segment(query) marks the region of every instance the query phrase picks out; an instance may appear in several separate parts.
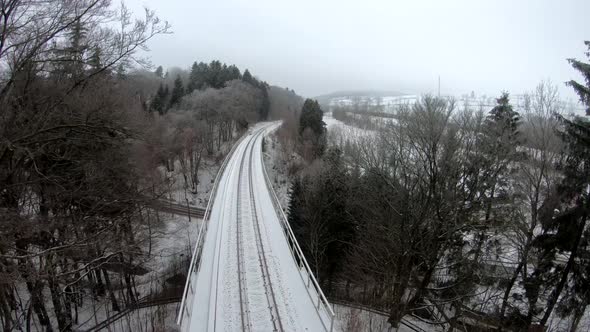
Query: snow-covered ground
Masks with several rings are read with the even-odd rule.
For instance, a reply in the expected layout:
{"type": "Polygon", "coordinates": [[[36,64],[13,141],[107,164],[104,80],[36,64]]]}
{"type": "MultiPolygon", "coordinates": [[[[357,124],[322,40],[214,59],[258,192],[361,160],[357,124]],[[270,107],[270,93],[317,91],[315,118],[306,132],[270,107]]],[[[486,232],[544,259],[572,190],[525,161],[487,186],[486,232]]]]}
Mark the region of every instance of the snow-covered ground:
{"type": "Polygon", "coordinates": [[[274,132],[265,137],[265,143],[264,160],[266,169],[276,194],[283,209],[287,209],[289,205],[289,189],[291,185],[291,181],[288,177],[288,169],[290,162],[294,160],[297,161],[302,159],[294,153],[291,155],[286,151],[279,141],[274,132]]]}
{"type": "Polygon", "coordinates": [[[136,332],[150,332],[159,331],[174,332],[180,330],[175,321],[176,313],[180,303],[172,303],[169,304],[143,308],[132,311],[129,315],[127,315],[111,324],[106,330],[112,332],[125,332],[129,331],[136,332]]]}
{"type": "Polygon", "coordinates": [[[316,310],[318,295],[308,281],[306,272],[300,269],[291,252],[281,223],[272,203],[272,199],[264,178],[261,146],[263,133],[274,129],[278,124],[261,123],[254,127],[248,135],[237,147],[220,179],[206,235],[198,272],[191,276],[191,291],[186,301],[187,310],[183,310],[182,331],[201,331],[221,329],[228,331],[240,330],[247,326],[249,330],[266,331],[275,329],[276,324],[280,324],[285,331],[320,331],[329,329],[330,318],[322,305],[316,310]]]}
{"type": "Polygon", "coordinates": [[[410,105],[414,103],[418,100],[419,96],[415,95],[404,95],[400,96],[395,96],[373,97],[368,96],[350,97],[342,97],[332,98],[329,103],[330,106],[334,106],[347,107],[356,105],[363,106],[361,105],[380,106],[382,109],[382,111],[387,112],[395,110],[396,106],[409,104],[410,105]]]}
{"type": "MultiPolygon", "coordinates": [[[[381,111],[387,113],[395,112],[400,105],[412,105],[422,96],[418,95],[403,95],[401,96],[394,96],[374,97],[368,96],[346,97],[340,97],[332,98],[329,102],[329,106],[340,107],[347,107],[358,106],[362,109],[366,105],[373,107],[377,107],[381,111]]],[[[443,95],[442,98],[455,100],[456,107],[467,107],[475,110],[481,107],[488,110],[497,105],[496,100],[499,96],[491,96],[483,94],[479,94],[469,93],[471,94],[451,95],[443,95]]],[[[576,100],[568,100],[560,100],[560,106],[566,114],[570,114],[585,115],[585,108],[576,100]]],[[[510,94],[510,102],[515,110],[522,112],[530,101],[527,101],[527,96],[524,94],[510,94]]]]}
{"type": "MultiPolygon", "coordinates": [[[[165,281],[162,276],[185,271],[174,271],[175,264],[178,264],[191,253],[191,245],[195,240],[201,220],[194,218],[189,222],[188,217],[159,213],[160,223],[155,223],[149,227],[145,224],[143,229],[137,229],[137,234],[151,231],[152,237],[151,241],[146,241],[141,244],[143,255],[139,256],[143,261],[142,267],[147,269],[148,273],[136,277],[137,297],[141,298],[153,292],[157,292],[164,287],[165,281]]],[[[108,317],[115,314],[112,310],[109,299],[105,298],[95,302],[89,299],[81,309],[79,315],[79,324],[74,327],[79,330],[85,330],[103,321],[108,317]]],[[[141,322],[150,321],[145,314],[157,308],[143,309],[144,313],[133,311],[130,317],[125,317],[111,328],[111,331],[129,331],[129,327],[120,329],[116,326],[129,326],[127,324],[135,324],[141,316],[141,322]]],[[[173,318],[166,318],[174,320],[175,312],[165,311],[173,318]]],[[[159,311],[158,315],[163,315],[163,311],[159,311]]]]}
{"type": "Polygon", "coordinates": [[[191,206],[202,208],[206,207],[214,182],[215,177],[221,165],[224,156],[229,152],[232,147],[234,142],[225,142],[220,148],[221,152],[211,156],[207,155],[203,156],[197,175],[198,180],[197,193],[195,194],[191,192],[190,187],[187,190],[181,165],[178,160],[175,161],[174,170],[169,172],[162,167],[161,171],[171,180],[169,193],[166,195],[166,199],[181,204],[187,204],[187,199],[191,206]]]}

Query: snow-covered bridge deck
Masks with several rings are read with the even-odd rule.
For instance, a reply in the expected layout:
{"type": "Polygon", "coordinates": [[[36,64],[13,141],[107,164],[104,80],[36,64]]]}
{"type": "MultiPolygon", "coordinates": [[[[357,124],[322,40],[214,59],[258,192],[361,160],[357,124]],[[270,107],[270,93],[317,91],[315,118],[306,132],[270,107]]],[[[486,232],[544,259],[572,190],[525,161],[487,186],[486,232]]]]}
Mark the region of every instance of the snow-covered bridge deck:
{"type": "Polygon", "coordinates": [[[213,194],[215,198],[198,239],[178,319],[182,331],[331,331],[333,322],[333,312],[309,270],[282,212],[275,208],[277,202],[268,184],[262,158],[262,142],[264,135],[275,128],[279,123],[262,123],[255,126],[238,144],[222,168],[213,194]]]}

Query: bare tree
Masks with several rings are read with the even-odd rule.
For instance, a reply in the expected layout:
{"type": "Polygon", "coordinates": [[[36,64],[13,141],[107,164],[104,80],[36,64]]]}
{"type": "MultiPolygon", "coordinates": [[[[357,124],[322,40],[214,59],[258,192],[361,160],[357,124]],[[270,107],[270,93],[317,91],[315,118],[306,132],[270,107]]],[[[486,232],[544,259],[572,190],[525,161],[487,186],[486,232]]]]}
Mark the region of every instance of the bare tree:
{"type": "MultiPolygon", "coordinates": [[[[132,22],[130,12],[123,6],[113,10],[109,1],[34,1],[16,0],[0,2],[0,102],[3,106],[0,117],[0,187],[5,188],[0,195],[0,239],[0,270],[10,276],[2,286],[1,307],[13,309],[14,315],[3,309],[3,326],[9,330],[15,327],[30,326],[33,313],[44,330],[52,330],[46,303],[50,299],[60,331],[71,330],[75,319],[72,314],[81,303],[82,289],[86,279],[96,297],[113,291],[108,271],[114,265],[133,266],[137,243],[131,230],[136,214],[136,203],[142,194],[136,169],[129,167],[129,141],[136,137],[140,126],[132,121],[142,107],[128,95],[125,85],[113,74],[134,63],[146,64],[137,54],[153,36],[168,32],[169,26],[147,10],[143,19],[132,22]],[[15,301],[15,288],[18,283],[26,284],[30,306],[23,316],[15,301]],[[119,28],[114,28],[113,22],[119,22],[119,28]]],[[[128,301],[134,300],[133,275],[127,270],[121,273],[128,301]]]]}

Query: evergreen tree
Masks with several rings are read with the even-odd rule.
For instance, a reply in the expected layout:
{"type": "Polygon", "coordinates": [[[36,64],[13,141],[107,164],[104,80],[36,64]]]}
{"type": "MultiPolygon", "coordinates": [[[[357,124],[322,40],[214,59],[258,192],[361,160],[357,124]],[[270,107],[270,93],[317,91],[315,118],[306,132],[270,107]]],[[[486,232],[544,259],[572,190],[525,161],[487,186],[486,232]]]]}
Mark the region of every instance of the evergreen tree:
{"type": "Polygon", "coordinates": [[[347,206],[350,190],[348,184],[350,180],[339,149],[330,149],[325,155],[317,173],[308,174],[300,178],[295,179],[291,187],[288,218],[291,226],[301,246],[313,269],[319,273],[318,277],[323,284],[327,286],[328,293],[337,273],[342,272],[348,248],[354,237],[355,226],[347,206]]]}
{"type": "Polygon", "coordinates": [[[251,74],[247,68],[244,72],[243,77],[242,75],[242,80],[246,82],[254,85],[254,79],[252,75],[251,74]]]}
{"type": "Polygon", "coordinates": [[[323,159],[325,164],[324,169],[324,173],[320,177],[325,181],[318,180],[322,185],[323,188],[318,192],[323,193],[324,205],[323,218],[327,225],[329,241],[324,241],[327,243],[325,251],[325,264],[322,266],[325,272],[324,279],[328,286],[327,291],[331,291],[335,275],[343,270],[347,252],[351,243],[353,243],[355,228],[355,224],[351,217],[347,204],[350,196],[350,190],[348,184],[351,180],[348,174],[343,160],[342,153],[338,148],[331,148],[326,153],[323,159]]]}
{"type": "MultiPolygon", "coordinates": [[[[584,78],[586,85],[584,85],[573,80],[568,81],[566,84],[572,87],[578,95],[581,101],[586,107],[586,115],[590,115],[590,63],[583,62],[572,58],[567,60],[572,66],[581,73],[584,78]]],[[[584,53],[590,58],[590,41],[584,41],[585,44],[588,48],[588,52],[584,53]]]]}
{"type": "Polygon", "coordinates": [[[310,141],[313,146],[312,156],[308,156],[305,158],[315,158],[321,156],[325,149],[326,144],[325,125],[323,121],[323,112],[320,107],[319,103],[315,100],[310,99],[306,99],[302,108],[301,114],[300,116],[299,131],[300,138],[303,142],[312,140],[310,141]]]}
{"type": "Polygon", "coordinates": [[[302,182],[299,178],[295,178],[291,186],[290,193],[290,197],[288,209],[288,218],[290,225],[295,233],[295,234],[299,240],[301,234],[301,230],[303,226],[301,222],[303,215],[303,205],[304,201],[303,194],[302,182]]]}
{"type": "Polygon", "coordinates": [[[260,86],[260,88],[262,92],[262,100],[259,112],[260,118],[260,120],[264,121],[268,119],[268,115],[270,111],[270,101],[268,91],[268,85],[266,82],[262,82],[260,86]]]}
{"type": "Polygon", "coordinates": [[[210,63],[206,76],[206,82],[207,86],[217,89],[218,89],[223,87],[222,76],[221,78],[222,74],[223,67],[220,61],[216,60],[215,60],[210,63]]]}
{"type": "Polygon", "coordinates": [[[164,73],[163,72],[163,68],[162,66],[158,66],[154,73],[155,73],[156,77],[161,78],[163,78],[164,73]]]}
{"type": "Polygon", "coordinates": [[[181,75],[178,75],[174,82],[174,85],[170,96],[169,107],[170,108],[177,107],[179,104],[181,100],[184,95],[184,89],[182,80],[180,76],[181,75]]]}
{"type": "Polygon", "coordinates": [[[119,64],[116,69],[116,75],[118,79],[123,80],[126,78],[126,70],[127,70],[125,65],[123,62],[119,64]]]}
{"type": "Polygon", "coordinates": [[[191,65],[191,70],[189,76],[189,81],[187,85],[187,93],[192,93],[195,89],[199,89],[197,87],[197,83],[199,75],[198,71],[199,65],[196,61],[191,65]]]}
{"type": "Polygon", "coordinates": [[[485,220],[486,225],[490,221],[492,204],[495,198],[507,194],[508,187],[509,165],[521,157],[516,147],[521,144],[519,128],[520,124],[520,115],[513,108],[510,104],[508,93],[504,93],[497,100],[497,105],[489,113],[485,121],[482,135],[479,142],[479,148],[482,152],[479,156],[482,160],[474,160],[479,178],[476,180],[483,183],[481,191],[484,198],[485,220]]]}
{"type": "Polygon", "coordinates": [[[87,30],[79,20],[77,20],[70,31],[69,35],[70,41],[70,45],[67,50],[68,54],[68,65],[70,74],[75,78],[80,78],[84,70],[84,56],[89,46],[86,43],[86,38],[87,30]]]}
{"type": "Polygon", "coordinates": [[[201,62],[194,62],[191,68],[191,71],[189,77],[189,82],[187,85],[187,93],[190,93],[195,90],[199,90],[203,88],[207,74],[208,70],[208,64],[201,62]]]}
{"type": "Polygon", "coordinates": [[[240,70],[234,65],[232,65],[228,67],[229,76],[229,80],[241,79],[242,77],[240,70]]]}
{"type": "Polygon", "coordinates": [[[101,51],[98,45],[95,45],[92,51],[92,54],[89,61],[90,66],[92,71],[96,72],[102,68],[101,57],[101,51]]]}
{"type": "MultiPolygon", "coordinates": [[[[563,129],[560,133],[567,147],[565,160],[561,166],[564,178],[557,190],[559,201],[557,208],[557,215],[550,210],[543,222],[543,233],[537,244],[543,254],[539,264],[542,268],[537,273],[539,282],[554,280],[555,284],[549,295],[546,307],[540,322],[542,326],[546,325],[563,292],[566,291],[560,302],[559,311],[561,315],[574,314],[574,325],[578,324],[586,308],[590,302],[590,230],[588,224],[590,213],[590,121],[581,117],[567,119],[558,114],[558,118],[563,125],[563,129]],[[569,256],[565,265],[559,266],[556,260],[557,252],[569,256]]],[[[568,59],[573,67],[582,73],[586,81],[586,86],[571,79],[567,84],[573,88],[587,108],[587,114],[590,109],[590,65],[573,59],[568,59]]],[[[590,44],[587,40],[585,44],[590,48],[590,44]]],[[[590,58],[590,52],[586,53],[590,58]]]]}
{"type": "Polygon", "coordinates": [[[496,100],[498,105],[493,108],[490,112],[486,122],[488,129],[488,135],[497,137],[495,139],[505,139],[516,143],[519,134],[518,129],[520,120],[520,116],[518,112],[516,112],[510,104],[508,93],[504,92],[501,97],[496,100]]]}
{"type": "Polygon", "coordinates": [[[306,99],[302,108],[300,119],[300,124],[299,128],[300,134],[306,129],[309,128],[318,136],[325,134],[325,124],[323,121],[323,112],[319,104],[316,100],[306,99]]]}
{"type": "Polygon", "coordinates": [[[590,302],[590,257],[588,256],[590,239],[588,224],[590,213],[590,139],[590,121],[580,118],[569,120],[559,116],[564,128],[561,134],[563,139],[567,146],[567,155],[561,167],[564,177],[555,194],[555,199],[543,209],[544,211],[540,216],[543,229],[535,244],[539,251],[538,263],[531,277],[525,284],[528,293],[538,297],[542,287],[550,290],[546,305],[542,308],[537,308],[535,314],[543,312],[540,324],[546,325],[564,291],[559,310],[560,314],[565,316],[574,312],[574,316],[580,316],[590,302]],[[568,257],[565,263],[557,259],[558,254],[568,257]]]}
{"type": "Polygon", "coordinates": [[[166,103],[165,104],[166,98],[166,91],[162,83],[161,83],[157,91],[150,104],[150,111],[154,112],[158,112],[160,115],[164,114],[165,110],[164,110],[166,103]]]}
{"type": "Polygon", "coordinates": [[[226,82],[230,80],[231,80],[230,75],[231,74],[227,65],[225,64],[223,64],[221,69],[217,77],[216,87],[217,86],[219,86],[219,88],[223,87],[225,83],[226,82]]]}

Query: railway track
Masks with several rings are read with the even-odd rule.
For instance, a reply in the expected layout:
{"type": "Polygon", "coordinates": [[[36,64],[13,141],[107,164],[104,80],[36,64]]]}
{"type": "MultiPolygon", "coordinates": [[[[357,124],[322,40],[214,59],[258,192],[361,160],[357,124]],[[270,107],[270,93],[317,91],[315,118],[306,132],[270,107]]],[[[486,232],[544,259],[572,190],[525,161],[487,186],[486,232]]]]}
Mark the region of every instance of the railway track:
{"type": "MultiPolygon", "coordinates": [[[[264,286],[272,323],[273,325],[273,331],[278,331],[282,332],[284,330],[278,308],[271,279],[261,232],[260,223],[257,212],[253,186],[252,160],[253,154],[253,147],[250,147],[249,153],[248,172],[248,181],[250,200],[250,208],[253,225],[258,256],[264,286]]],[[[255,142],[261,135],[263,131],[261,130],[253,140],[255,142]]]]}
{"type": "MultiPolygon", "coordinates": [[[[240,187],[237,194],[237,208],[236,212],[237,220],[237,232],[236,237],[237,241],[238,278],[240,301],[240,307],[242,327],[242,331],[250,331],[251,323],[249,312],[248,297],[247,284],[246,269],[244,261],[243,238],[243,231],[242,227],[243,221],[241,210],[242,206],[243,195],[242,188],[240,187]]],[[[245,153],[242,157],[239,173],[240,182],[243,176],[244,163],[246,158],[245,159],[245,153]]],[[[247,149],[251,142],[249,142],[246,148],[247,149]]]]}
{"type": "Polygon", "coordinates": [[[151,203],[152,208],[162,212],[174,214],[179,215],[188,216],[190,212],[190,217],[203,218],[206,211],[204,209],[195,207],[188,207],[185,205],[178,204],[176,203],[172,203],[168,201],[155,201],[151,203]]]}
{"type": "Polygon", "coordinates": [[[236,146],[232,157],[228,159],[218,183],[219,189],[215,195],[215,202],[211,209],[210,221],[200,234],[205,234],[201,251],[196,250],[193,259],[197,273],[187,283],[178,321],[183,332],[198,331],[326,331],[332,331],[334,313],[319,288],[287,224],[278,215],[274,194],[269,191],[269,182],[262,160],[261,142],[265,132],[277,124],[261,125],[244,136],[242,142],[236,146]]]}
{"type": "MultiPolygon", "coordinates": [[[[264,321],[252,320],[251,310],[258,311],[262,308],[267,311],[273,331],[282,332],[283,328],[277,305],[261,234],[260,221],[257,214],[253,188],[252,161],[253,151],[256,141],[262,136],[262,129],[248,142],[242,154],[239,166],[236,212],[236,247],[237,261],[240,314],[242,331],[251,331],[255,325],[264,325],[264,321]],[[248,286],[252,283],[255,287],[261,283],[263,287],[266,304],[257,303],[253,308],[250,303],[248,286]],[[253,269],[252,265],[248,265],[248,258],[252,258],[252,249],[256,252],[258,269],[253,269]],[[255,248],[246,246],[251,242],[255,242],[255,248]]],[[[215,305],[218,305],[216,296],[215,305]]]]}

